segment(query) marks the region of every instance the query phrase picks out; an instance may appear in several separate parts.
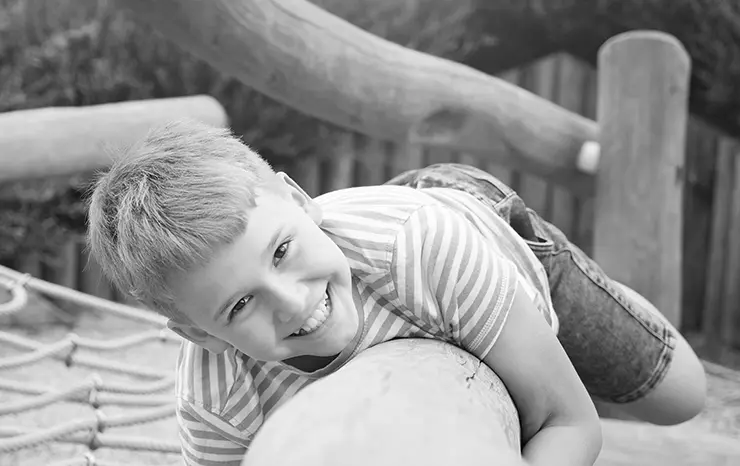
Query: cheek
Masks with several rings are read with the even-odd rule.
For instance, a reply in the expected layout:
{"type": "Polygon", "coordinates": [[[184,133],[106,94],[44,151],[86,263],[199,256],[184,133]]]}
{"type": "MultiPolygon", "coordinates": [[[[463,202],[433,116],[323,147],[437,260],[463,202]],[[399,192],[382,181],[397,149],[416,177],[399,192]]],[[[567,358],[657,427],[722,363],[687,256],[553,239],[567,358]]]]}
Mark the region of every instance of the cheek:
{"type": "Polygon", "coordinates": [[[343,266],[347,262],[346,258],[339,247],[331,241],[328,237],[324,236],[321,243],[320,247],[316,247],[314,253],[316,261],[324,267],[334,269],[339,266],[343,266]]]}
{"type": "Polygon", "coordinates": [[[227,338],[231,344],[247,353],[255,351],[260,351],[274,344],[275,338],[275,328],[273,324],[267,317],[262,314],[256,316],[252,316],[239,322],[238,325],[228,330],[228,334],[227,338]]]}

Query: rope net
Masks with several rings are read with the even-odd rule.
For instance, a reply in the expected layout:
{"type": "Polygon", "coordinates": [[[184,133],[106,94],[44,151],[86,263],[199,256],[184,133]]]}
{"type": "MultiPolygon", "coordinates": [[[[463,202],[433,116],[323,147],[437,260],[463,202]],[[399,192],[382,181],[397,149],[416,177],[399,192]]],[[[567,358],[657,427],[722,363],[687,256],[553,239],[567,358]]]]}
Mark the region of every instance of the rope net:
{"type": "Polygon", "coordinates": [[[174,400],[174,367],[181,339],[166,328],[166,319],[147,311],[95,297],[0,266],[0,462],[3,466],[41,464],[52,466],[84,465],[117,466],[136,464],[163,465],[181,465],[174,400]],[[6,324],[10,320],[20,317],[34,305],[30,290],[53,300],[99,311],[95,313],[80,313],[73,328],[64,325],[44,326],[6,324]],[[5,299],[3,290],[8,290],[11,299],[5,299]]]}

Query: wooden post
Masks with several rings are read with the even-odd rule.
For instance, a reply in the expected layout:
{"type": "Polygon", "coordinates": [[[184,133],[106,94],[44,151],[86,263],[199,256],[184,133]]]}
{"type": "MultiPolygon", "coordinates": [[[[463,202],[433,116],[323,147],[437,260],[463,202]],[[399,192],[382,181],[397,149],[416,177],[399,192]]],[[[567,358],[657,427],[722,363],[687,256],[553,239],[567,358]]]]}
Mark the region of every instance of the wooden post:
{"type": "Polygon", "coordinates": [[[655,304],[675,327],[680,325],[681,302],[683,175],[690,59],[682,45],[673,37],[663,33],[647,31],[633,31],[613,37],[603,45],[599,55],[599,79],[598,120],[601,132],[601,159],[596,181],[594,253],[596,259],[611,277],[630,286],[655,304]]]}
{"type": "Polygon", "coordinates": [[[209,96],[192,96],[187,97],[134,101],[82,107],[55,107],[0,113],[0,182],[5,181],[68,175],[93,171],[107,167],[112,160],[105,150],[107,145],[125,144],[144,136],[153,126],[181,118],[190,118],[215,126],[225,126],[227,122],[226,112],[217,100],[209,96]]]}
{"type": "Polygon", "coordinates": [[[244,461],[243,466],[275,466],[299,464],[303,466],[376,466],[404,466],[408,465],[445,466],[455,464],[494,464],[502,466],[523,466],[520,456],[520,431],[517,411],[503,383],[490,369],[468,353],[440,341],[421,339],[404,339],[384,343],[363,352],[337,372],[308,386],[276,411],[265,423],[256,436],[244,461]]]}

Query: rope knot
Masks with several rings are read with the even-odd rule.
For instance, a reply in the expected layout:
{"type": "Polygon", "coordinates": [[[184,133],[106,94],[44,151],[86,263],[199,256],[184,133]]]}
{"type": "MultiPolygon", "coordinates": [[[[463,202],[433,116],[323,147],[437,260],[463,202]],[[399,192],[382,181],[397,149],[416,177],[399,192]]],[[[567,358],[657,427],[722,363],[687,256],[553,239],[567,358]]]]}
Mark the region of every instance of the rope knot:
{"type": "Polygon", "coordinates": [[[79,346],[78,339],[80,338],[75,334],[71,332],[68,336],[71,346],[70,350],[65,358],[64,362],[66,367],[70,368],[74,362],[73,358],[79,346]]]}
{"type": "MultiPolygon", "coordinates": [[[[87,444],[89,451],[94,451],[101,447],[102,444],[98,436],[101,433],[105,430],[106,426],[106,418],[100,409],[96,409],[95,412],[96,423],[94,427],[89,432],[90,436],[87,444]]],[[[94,460],[94,456],[92,459],[94,460]]]]}
{"type": "Polygon", "coordinates": [[[85,466],[96,466],[97,463],[94,454],[91,452],[86,452],[85,457],[85,466]]]}
{"type": "Polygon", "coordinates": [[[101,388],[103,384],[102,378],[97,374],[93,374],[90,378],[91,384],[88,401],[92,408],[97,410],[100,406],[99,396],[101,388]]]}
{"type": "Polygon", "coordinates": [[[96,423],[96,429],[97,433],[103,433],[103,432],[107,427],[107,419],[103,412],[99,409],[95,409],[96,423]]]}

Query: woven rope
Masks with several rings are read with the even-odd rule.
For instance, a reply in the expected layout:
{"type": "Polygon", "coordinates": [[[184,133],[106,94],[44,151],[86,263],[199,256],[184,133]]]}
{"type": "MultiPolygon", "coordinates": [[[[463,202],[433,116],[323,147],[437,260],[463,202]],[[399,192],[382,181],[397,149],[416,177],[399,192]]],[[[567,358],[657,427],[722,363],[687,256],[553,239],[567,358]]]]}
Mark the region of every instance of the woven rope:
{"type": "Polygon", "coordinates": [[[10,291],[11,300],[0,304],[0,317],[21,312],[28,302],[28,291],[33,291],[58,300],[62,300],[158,328],[121,338],[103,341],[81,337],[73,333],[56,342],[45,344],[7,332],[0,331],[0,345],[9,346],[19,350],[20,354],[0,358],[0,370],[18,369],[51,359],[63,361],[67,366],[82,366],[102,372],[122,374],[139,379],[136,383],[107,382],[96,373],[69,387],[53,388],[0,378],[0,390],[27,395],[23,400],[0,403],[0,415],[16,415],[63,402],[75,402],[89,405],[94,413],[94,419],[74,419],[43,429],[0,426],[0,456],[54,442],[73,443],[87,445],[90,451],[83,457],[58,461],[52,466],[69,466],[74,465],[123,466],[119,464],[99,460],[91,453],[98,448],[106,448],[176,454],[180,453],[180,445],[152,438],[115,435],[103,431],[110,428],[127,427],[173,418],[175,411],[172,397],[161,394],[174,388],[174,374],[165,374],[144,366],[120,363],[110,359],[83,353],[87,351],[106,353],[124,350],[153,342],[164,344],[180,344],[181,340],[165,327],[166,319],[148,311],[109,301],[44,281],[0,265],[0,286],[10,291]],[[111,405],[145,408],[122,415],[108,417],[100,409],[111,405]]]}

